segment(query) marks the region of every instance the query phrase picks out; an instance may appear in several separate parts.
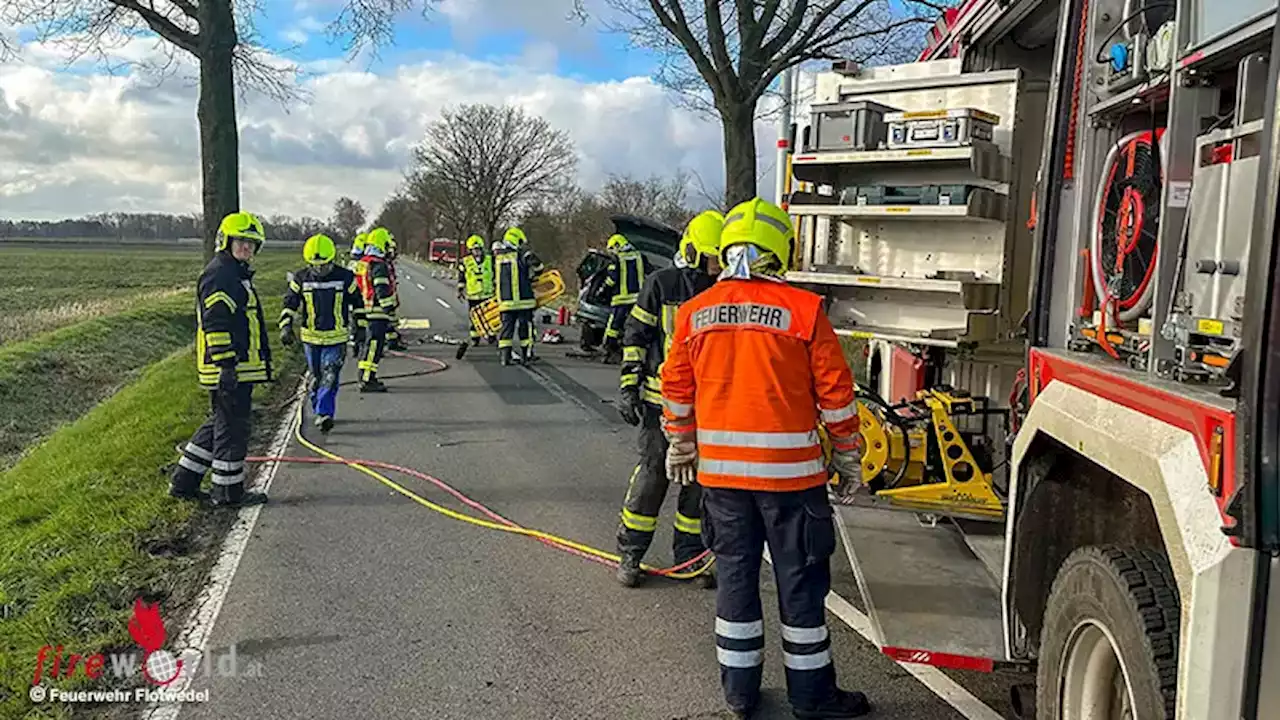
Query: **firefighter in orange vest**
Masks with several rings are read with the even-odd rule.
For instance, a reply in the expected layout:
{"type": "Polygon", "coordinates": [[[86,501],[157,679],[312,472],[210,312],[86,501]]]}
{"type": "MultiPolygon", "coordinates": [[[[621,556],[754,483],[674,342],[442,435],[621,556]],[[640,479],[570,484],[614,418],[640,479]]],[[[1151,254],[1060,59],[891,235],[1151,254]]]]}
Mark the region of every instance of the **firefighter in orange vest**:
{"type": "Polygon", "coordinates": [[[364,259],[368,269],[360,282],[365,308],[367,346],[358,365],[359,371],[360,392],[387,392],[387,387],[377,378],[378,366],[387,347],[389,328],[395,324],[395,297],[393,293],[389,267],[385,259],[388,251],[390,232],[381,227],[372,229],[367,237],[364,259]]]}
{"type": "Polygon", "coordinates": [[[734,207],[726,216],[719,255],[723,269],[716,284],[683,304],[677,312],[673,344],[661,372],[668,475],[685,485],[697,481],[703,488],[702,538],[716,558],[718,574],[715,633],[723,690],[730,709],[745,718],[759,703],[764,641],[759,579],[764,544],[768,542],[778,591],[783,653],[790,702],[797,718],[854,718],[871,710],[865,695],[837,688],[823,604],[831,583],[829,559],[836,546],[833,512],[827,493],[829,475],[818,433],[819,422],[824,423],[833,446],[832,468],[851,483],[860,477],[862,447],[852,375],[818,295],[787,284],[781,279],[795,249],[795,233],[786,211],[757,198],[734,207]]]}

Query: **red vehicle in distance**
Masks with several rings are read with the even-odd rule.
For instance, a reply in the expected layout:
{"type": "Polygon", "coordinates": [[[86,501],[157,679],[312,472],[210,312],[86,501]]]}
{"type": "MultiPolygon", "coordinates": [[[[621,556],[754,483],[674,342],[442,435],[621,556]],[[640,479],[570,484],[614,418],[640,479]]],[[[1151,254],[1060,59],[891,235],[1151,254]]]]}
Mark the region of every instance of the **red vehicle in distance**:
{"type": "Polygon", "coordinates": [[[455,240],[445,239],[435,239],[430,242],[429,249],[429,260],[433,262],[447,264],[452,264],[456,262],[458,257],[458,244],[455,240]]]}

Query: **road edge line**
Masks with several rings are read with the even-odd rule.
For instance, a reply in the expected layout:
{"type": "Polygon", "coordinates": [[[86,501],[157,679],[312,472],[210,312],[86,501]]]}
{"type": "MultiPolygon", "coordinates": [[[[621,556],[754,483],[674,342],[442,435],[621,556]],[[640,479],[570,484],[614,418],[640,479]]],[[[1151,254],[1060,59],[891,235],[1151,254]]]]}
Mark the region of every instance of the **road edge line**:
{"type": "MultiPolygon", "coordinates": [[[[180,693],[186,690],[197,673],[207,650],[207,644],[261,511],[264,506],[260,504],[241,509],[223,542],[218,558],[209,574],[210,580],[199,595],[185,625],[175,640],[175,655],[183,661],[183,671],[180,677],[164,690],[180,693]]],[[[304,375],[297,388],[270,446],[268,454],[274,457],[285,456],[295,426],[300,420],[297,409],[303,398],[302,388],[305,381],[304,375]]],[[[152,702],[138,716],[143,720],[175,720],[182,709],[183,703],[152,702]]],[[[253,489],[266,492],[274,480],[281,463],[271,462],[259,467],[253,489]]]]}
{"type": "MultiPolygon", "coordinates": [[[[1003,716],[936,667],[914,663],[904,663],[885,656],[911,675],[940,699],[962,714],[968,720],[1003,720],[1003,716]]],[[[846,599],[834,591],[830,591],[824,600],[824,607],[838,619],[872,645],[877,645],[873,639],[870,618],[846,599]]],[[[764,560],[773,565],[767,546],[764,551],[764,560]]]]}

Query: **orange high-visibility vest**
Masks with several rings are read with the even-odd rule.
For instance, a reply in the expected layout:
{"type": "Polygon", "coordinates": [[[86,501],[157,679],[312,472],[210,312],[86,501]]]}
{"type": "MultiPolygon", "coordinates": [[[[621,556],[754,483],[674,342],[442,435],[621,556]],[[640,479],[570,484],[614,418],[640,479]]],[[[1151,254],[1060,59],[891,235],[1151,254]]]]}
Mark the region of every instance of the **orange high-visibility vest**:
{"type": "Polygon", "coordinates": [[[769,279],[724,280],[683,304],[677,313],[674,340],[662,371],[665,428],[671,433],[696,433],[698,452],[698,481],[703,486],[769,491],[799,491],[824,484],[828,479],[817,425],[821,419],[836,449],[847,450],[857,447],[858,415],[852,375],[818,295],[769,279]]]}

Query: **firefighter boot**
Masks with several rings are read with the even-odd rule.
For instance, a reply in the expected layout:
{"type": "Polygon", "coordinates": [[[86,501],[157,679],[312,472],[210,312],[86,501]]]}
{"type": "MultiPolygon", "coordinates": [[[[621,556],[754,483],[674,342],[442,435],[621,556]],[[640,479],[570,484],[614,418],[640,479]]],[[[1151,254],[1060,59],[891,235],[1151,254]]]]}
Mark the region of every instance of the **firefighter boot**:
{"type": "Polygon", "coordinates": [[[635,587],[640,583],[643,577],[643,571],[641,567],[641,560],[640,556],[632,554],[623,554],[620,563],[616,573],[616,577],[619,583],[626,587],[635,587]]]}
{"type": "Polygon", "coordinates": [[[506,366],[510,366],[512,363],[512,349],[508,347],[499,348],[499,356],[501,365],[506,366]]]}
{"type": "Polygon", "coordinates": [[[175,499],[203,502],[210,500],[210,495],[200,489],[202,477],[180,466],[176,466],[171,477],[168,494],[175,499]]]}
{"type": "Polygon", "coordinates": [[[359,389],[360,393],[384,393],[388,391],[387,386],[374,376],[368,380],[360,384],[359,389]]]}
{"type": "Polygon", "coordinates": [[[695,583],[702,589],[709,590],[713,590],[717,588],[717,580],[713,568],[708,568],[695,577],[695,583]]]}
{"type": "Polygon", "coordinates": [[[841,690],[837,688],[832,696],[820,704],[810,707],[793,707],[794,716],[802,720],[838,720],[861,717],[871,712],[871,706],[864,693],[841,690]]]}
{"type": "Polygon", "coordinates": [[[211,502],[214,507],[242,507],[267,503],[267,496],[263,493],[244,490],[244,484],[241,482],[230,485],[222,485],[214,484],[211,496],[211,502]]]}
{"type": "Polygon", "coordinates": [[[328,433],[332,428],[335,422],[331,416],[317,416],[314,421],[315,426],[323,433],[328,433]]]}

